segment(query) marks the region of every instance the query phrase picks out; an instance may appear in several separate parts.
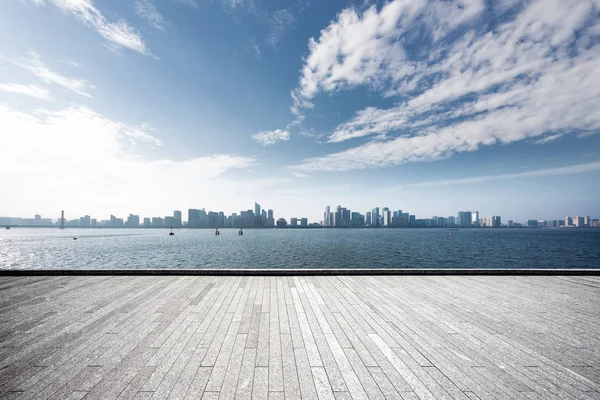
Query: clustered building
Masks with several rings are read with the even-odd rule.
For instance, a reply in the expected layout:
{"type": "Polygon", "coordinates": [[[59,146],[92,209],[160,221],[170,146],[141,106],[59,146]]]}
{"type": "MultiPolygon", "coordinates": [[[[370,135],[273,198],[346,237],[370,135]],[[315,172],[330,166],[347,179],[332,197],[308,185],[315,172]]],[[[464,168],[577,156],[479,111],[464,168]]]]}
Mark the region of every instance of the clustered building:
{"type": "Polygon", "coordinates": [[[345,227],[466,227],[501,227],[501,216],[495,216],[479,219],[479,211],[460,211],[457,216],[442,217],[434,216],[432,218],[418,219],[416,216],[402,210],[393,211],[388,207],[379,208],[375,207],[371,211],[367,211],[364,215],[358,212],[352,212],[348,209],[338,205],[333,213],[330,206],[326,206],[322,226],[336,228],[345,227]]]}

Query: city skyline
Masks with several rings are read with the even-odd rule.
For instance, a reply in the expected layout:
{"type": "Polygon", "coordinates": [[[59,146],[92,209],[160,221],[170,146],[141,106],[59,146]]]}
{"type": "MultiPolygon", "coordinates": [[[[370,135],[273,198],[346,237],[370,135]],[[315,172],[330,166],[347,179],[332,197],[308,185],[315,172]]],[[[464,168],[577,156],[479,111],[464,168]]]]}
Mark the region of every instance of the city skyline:
{"type": "Polygon", "coordinates": [[[63,208],[76,215],[127,215],[132,208],[141,215],[159,215],[197,205],[230,213],[257,199],[288,219],[301,216],[320,221],[323,204],[345,204],[364,213],[376,204],[398,204],[418,216],[453,215],[458,209],[478,209],[485,215],[501,215],[514,220],[559,218],[563,215],[600,215],[600,177],[600,113],[600,75],[596,73],[600,58],[600,3],[591,1],[510,0],[506,2],[425,0],[237,1],[174,1],[23,0],[0,2],[0,117],[0,215],[54,215],[63,208]]]}
{"type": "Polygon", "coordinates": [[[86,215],[73,219],[66,218],[62,209],[60,219],[44,218],[37,212],[33,219],[29,218],[0,216],[0,225],[35,226],[74,227],[144,228],[264,228],[289,227],[362,228],[404,228],[427,227],[483,227],[487,228],[514,227],[600,227],[600,219],[588,216],[567,216],[562,219],[535,219],[529,218],[523,221],[508,219],[503,220],[501,215],[493,215],[482,217],[480,211],[459,211],[454,215],[444,217],[440,216],[421,217],[402,210],[393,210],[388,207],[375,207],[363,213],[338,205],[332,210],[331,206],[325,206],[322,220],[311,221],[306,217],[276,217],[273,209],[264,210],[259,203],[254,202],[254,208],[227,215],[222,211],[213,211],[204,209],[187,209],[187,220],[181,210],[174,210],[171,215],[160,217],[155,216],[149,217],[131,213],[124,219],[111,214],[109,219],[99,219],[86,215]]]}

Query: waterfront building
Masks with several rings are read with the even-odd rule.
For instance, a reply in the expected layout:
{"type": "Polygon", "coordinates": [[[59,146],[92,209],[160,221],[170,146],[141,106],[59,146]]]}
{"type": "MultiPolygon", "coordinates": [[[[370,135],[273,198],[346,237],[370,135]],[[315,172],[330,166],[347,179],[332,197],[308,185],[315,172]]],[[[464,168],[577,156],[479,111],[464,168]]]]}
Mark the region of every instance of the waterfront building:
{"type": "Polygon", "coordinates": [[[173,222],[173,227],[181,227],[182,225],[182,212],[178,210],[175,210],[173,214],[174,221],[173,222]]]}
{"type": "MultiPolygon", "coordinates": [[[[494,228],[500,228],[501,226],[501,217],[499,216],[491,216],[485,218],[481,220],[480,219],[482,228],[483,227],[494,228]]],[[[539,226],[539,222],[538,225],[536,226],[539,226]]]]}
{"type": "Polygon", "coordinates": [[[91,225],[91,217],[88,215],[84,215],[86,216],[80,217],[80,227],[90,227],[91,225]]]}
{"type": "Polygon", "coordinates": [[[458,212],[458,225],[461,227],[468,227],[472,226],[472,213],[469,211],[462,211],[458,212]]]}
{"type": "Polygon", "coordinates": [[[330,215],[330,206],[326,206],[325,208],[324,217],[324,221],[323,226],[328,227],[329,227],[330,215]]]}
{"type": "Polygon", "coordinates": [[[293,227],[297,227],[298,225],[298,219],[296,218],[291,218],[290,222],[290,226],[293,227]]]}
{"type": "Polygon", "coordinates": [[[480,226],[480,216],[479,211],[473,211],[472,214],[472,224],[475,226],[480,226]]]}
{"type": "Polygon", "coordinates": [[[131,228],[138,228],[140,224],[140,220],[139,215],[134,215],[130,213],[127,219],[126,223],[126,227],[131,228]]]}
{"type": "Polygon", "coordinates": [[[376,227],[380,226],[379,223],[380,216],[379,213],[379,207],[376,207],[372,209],[371,216],[372,222],[372,226],[376,227]]]}
{"type": "Polygon", "coordinates": [[[254,215],[256,216],[260,216],[261,214],[261,206],[257,203],[255,201],[254,208],[254,215]]]}
{"type": "Polygon", "coordinates": [[[115,217],[114,215],[111,215],[110,218],[109,226],[113,228],[120,228],[124,226],[124,222],[123,219],[115,217]]]}
{"type": "Polygon", "coordinates": [[[267,226],[272,227],[276,226],[275,225],[274,214],[272,209],[269,209],[267,213],[267,226]]]}
{"type": "Polygon", "coordinates": [[[372,224],[371,216],[371,212],[369,211],[367,212],[366,213],[366,218],[365,222],[366,226],[371,226],[372,224]]]}
{"type": "MultiPolygon", "coordinates": [[[[143,220],[143,225],[146,229],[147,228],[151,227],[151,219],[147,217],[146,216],[143,220]]],[[[94,225],[94,221],[96,220],[92,220],[92,224],[94,225]]]]}
{"type": "Polygon", "coordinates": [[[164,226],[169,228],[172,227],[177,227],[175,217],[171,216],[165,216],[164,220],[163,221],[164,226]]]}
{"type": "Polygon", "coordinates": [[[308,219],[306,218],[301,218],[300,221],[300,226],[303,227],[308,227],[308,219]]]}
{"type": "Polygon", "coordinates": [[[388,227],[391,226],[391,222],[392,214],[389,210],[389,208],[385,207],[387,208],[383,208],[382,214],[383,218],[383,225],[384,227],[388,227]]]}
{"type": "Polygon", "coordinates": [[[157,217],[153,217],[152,220],[152,227],[155,228],[159,228],[164,226],[164,223],[163,218],[157,217]]]}
{"type": "Polygon", "coordinates": [[[195,209],[188,209],[188,225],[186,225],[190,228],[195,228],[199,227],[200,223],[200,217],[199,210],[195,209]]]}
{"type": "Polygon", "coordinates": [[[283,218],[279,218],[276,222],[276,227],[279,228],[285,228],[287,224],[287,221],[283,218]]]}

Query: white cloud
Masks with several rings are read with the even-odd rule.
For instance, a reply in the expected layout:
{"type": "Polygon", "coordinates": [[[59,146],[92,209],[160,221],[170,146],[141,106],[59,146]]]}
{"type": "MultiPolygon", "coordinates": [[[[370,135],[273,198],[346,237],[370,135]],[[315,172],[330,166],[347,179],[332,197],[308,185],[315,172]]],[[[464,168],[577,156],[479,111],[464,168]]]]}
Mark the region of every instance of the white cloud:
{"type": "Polygon", "coordinates": [[[84,80],[65,76],[53,71],[43,62],[38,54],[33,52],[29,52],[30,58],[19,61],[13,61],[15,65],[31,73],[45,82],[55,84],[86,97],[91,98],[93,97],[85,90],[95,87],[84,80]]]}
{"type": "Polygon", "coordinates": [[[515,17],[497,16],[498,25],[491,32],[476,23],[483,8],[478,1],[466,2],[463,9],[445,9],[451,2],[406,2],[397,0],[388,4],[379,12],[372,7],[360,16],[354,9],[346,10],[309,45],[310,49],[294,99],[294,106],[299,108],[318,93],[343,89],[365,84],[387,96],[402,96],[398,105],[388,109],[368,107],[358,112],[354,118],[338,126],[328,138],[333,143],[371,136],[372,141],[344,151],[305,160],[299,168],[305,170],[346,170],[397,165],[408,162],[440,159],[458,152],[477,150],[480,146],[511,142],[547,135],[545,140],[550,141],[569,133],[590,134],[600,130],[600,116],[593,105],[600,103],[600,48],[597,30],[599,6],[588,1],[564,2],[557,0],[529,1],[515,17]],[[428,52],[427,60],[415,55],[411,35],[414,31],[429,32],[431,39],[423,48],[428,52]],[[468,33],[456,34],[456,28],[468,29],[468,33]]]}
{"type": "Polygon", "coordinates": [[[551,135],[538,140],[533,143],[537,144],[545,144],[554,141],[563,136],[562,134],[554,134],[556,135],[551,135]]]}
{"type": "MultiPolygon", "coordinates": [[[[103,37],[114,45],[131,49],[142,54],[150,54],[140,34],[126,22],[122,19],[115,22],[109,22],[106,18],[94,5],[93,0],[48,0],[48,2],[59,8],[62,12],[72,15],[85,24],[93,28],[103,37]]],[[[38,0],[32,0],[35,5],[45,5],[46,2],[38,0]]]]}
{"type": "Polygon", "coordinates": [[[5,213],[17,215],[36,208],[40,199],[44,199],[43,209],[59,210],[63,207],[79,214],[97,212],[125,214],[130,211],[150,213],[157,209],[171,210],[179,204],[184,208],[196,204],[218,205],[237,198],[236,186],[224,179],[224,174],[234,169],[247,168],[255,164],[255,158],[222,154],[178,160],[143,156],[156,152],[161,141],[142,129],[109,119],[88,108],[73,107],[56,111],[46,110],[29,113],[19,111],[0,103],[0,147],[4,150],[0,162],[0,180],[4,188],[10,191],[10,196],[0,196],[0,207],[5,213]]]}
{"type": "Polygon", "coordinates": [[[30,85],[16,84],[7,83],[5,84],[0,84],[0,91],[3,91],[13,93],[20,94],[44,100],[50,100],[51,98],[50,92],[46,89],[42,87],[34,85],[30,85]]]}
{"type": "Polygon", "coordinates": [[[164,31],[164,21],[162,15],[158,11],[154,5],[151,0],[137,0],[135,3],[135,8],[136,12],[140,17],[144,19],[154,28],[161,31],[164,31]]]}
{"type": "Polygon", "coordinates": [[[198,7],[198,4],[196,0],[173,0],[174,3],[186,4],[187,5],[196,8],[198,7]]]}
{"type": "Polygon", "coordinates": [[[293,174],[294,177],[299,178],[309,178],[310,176],[310,175],[297,171],[296,170],[293,174]]]}
{"type": "Polygon", "coordinates": [[[270,131],[263,131],[256,134],[252,135],[252,139],[264,146],[272,145],[279,141],[288,141],[290,137],[290,134],[288,130],[277,129],[270,131]]]}
{"type": "Polygon", "coordinates": [[[508,174],[495,175],[464,178],[422,182],[403,185],[391,188],[384,189],[389,190],[412,188],[435,187],[446,186],[463,185],[476,184],[494,181],[505,180],[528,178],[536,178],[552,176],[563,176],[591,172],[600,171],[600,162],[589,163],[539,170],[508,174]]]}

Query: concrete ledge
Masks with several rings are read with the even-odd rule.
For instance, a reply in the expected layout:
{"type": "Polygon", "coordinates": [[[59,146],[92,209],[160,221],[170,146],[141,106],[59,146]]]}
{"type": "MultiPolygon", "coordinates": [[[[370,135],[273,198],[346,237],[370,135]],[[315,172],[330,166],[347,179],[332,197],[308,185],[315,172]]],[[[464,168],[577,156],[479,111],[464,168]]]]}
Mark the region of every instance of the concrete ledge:
{"type": "Polygon", "coordinates": [[[80,270],[66,269],[41,269],[37,270],[5,269],[0,269],[0,276],[55,276],[72,275],[77,276],[110,275],[214,275],[282,276],[305,275],[519,275],[523,276],[532,275],[579,275],[600,276],[600,269],[466,269],[353,269],[312,269],[305,269],[108,269],[104,270],[98,269],[80,270]]]}

